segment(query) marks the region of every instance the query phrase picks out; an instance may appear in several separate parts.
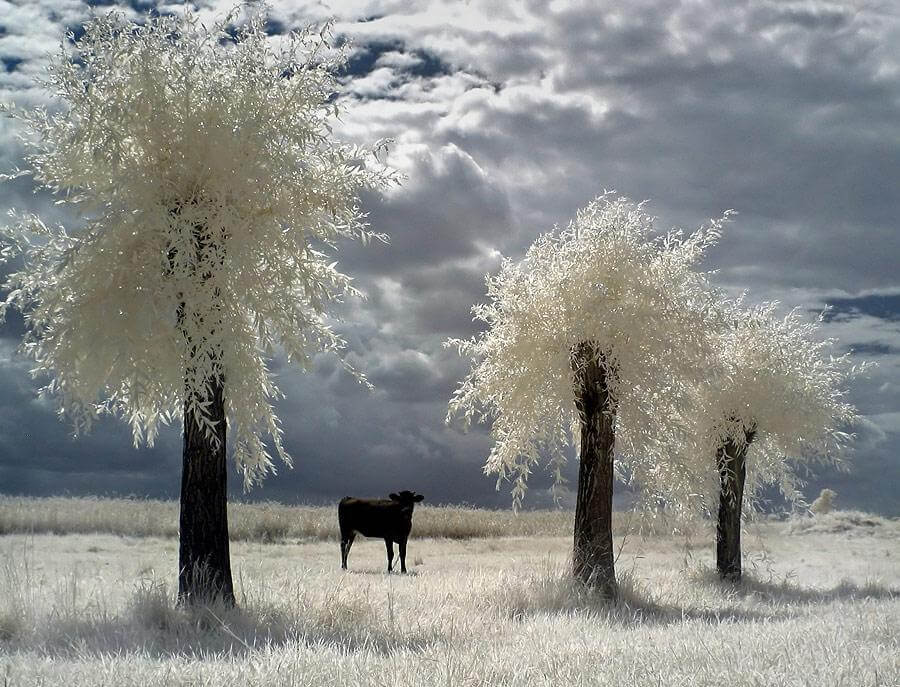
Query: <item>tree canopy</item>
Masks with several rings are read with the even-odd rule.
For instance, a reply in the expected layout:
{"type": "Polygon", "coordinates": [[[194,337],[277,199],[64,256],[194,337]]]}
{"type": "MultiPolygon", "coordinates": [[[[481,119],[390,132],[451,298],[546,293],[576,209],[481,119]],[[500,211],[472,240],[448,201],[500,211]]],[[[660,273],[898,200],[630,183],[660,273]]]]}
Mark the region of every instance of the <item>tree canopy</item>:
{"type": "Polygon", "coordinates": [[[530,472],[544,460],[555,468],[558,481],[569,441],[578,446],[579,420],[573,398],[573,364],[578,364],[578,352],[594,352],[615,405],[616,478],[638,486],[641,500],[649,504],[667,503],[681,513],[712,509],[721,489],[715,455],[726,443],[741,448],[752,437],[746,484],[749,508],[764,484],[776,484],[789,501],[802,502],[797,466],[813,463],[840,465],[853,436],[847,433],[858,415],[846,398],[847,383],[865,368],[851,366],[847,355],[834,357],[827,353],[834,341],[820,337],[819,326],[797,310],[778,318],[776,302],[746,308],[742,299],[730,300],[696,267],[705,250],[718,239],[729,212],[686,238],[677,230],[659,236],[642,205],[605,193],[579,212],[567,228],[541,235],[518,263],[505,258],[497,275],[486,277],[488,303],[473,306],[473,314],[487,329],[471,339],[447,341],[472,360],[472,368],[451,399],[447,418],[490,420],[494,443],[484,471],[514,480],[514,501],[521,501],[530,472]]]}
{"type": "Polygon", "coordinates": [[[745,508],[752,508],[762,485],[775,484],[789,502],[802,502],[800,467],[817,463],[841,467],[853,436],[847,432],[859,420],[855,407],[846,400],[848,382],[865,371],[866,365],[851,366],[848,354],[835,357],[828,353],[835,341],[820,336],[821,317],[813,322],[797,308],[781,318],[777,313],[778,303],[767,303],[745,308],[740,302],[724,304],[727,326],[716,335],[715,357],[710,360],[709,377],[692,390],[688,437],[692,440],[680,447],[688,453],[676,459],[682,462],[677,479],[653,485],[672,505],[713,510],[720,483],[715,461],[716,450],[728,443],[740,450],[753,437],[747,460],[745,508]]]}
{"type": "Polygon", "coordinates": [[[258,13],[234,28],[232,15],[207,28],[190,10],[181,15],[151,17],[138,26],[113,13],[92,19],[71,47],[64,44],[50,66],[46,86],[59,100],[51,110],[8,111],[27,126],[27,173],[80,217],[78,228],[50,227],[35,215],[19,215],[15,224],[5,228],[7,260],[19,253],[25,265],[8,277],[6,305],[23,310],[28,330],[23,347],[35,362],[34,370],[81,432],[100,411],[119,415],[131,423],[135,444],[152,443],[160,425],[179,415],[187,398],[195,421],[203,425],[211,378],[227,378],[226,407],[236,461],[249,485],[274,467],[263,438],[268,435],[279,457],[289,462],[272,402],[280,394],[266,361],[279,350],[303,366],[319,351],[337,351],[345,343],[325,322],[326,306],[356,291],[329,255],[338,239],[372,239],[356,197],[361,188],[382,188],[397,178],[376,160],[378,145],[364,150],[335,142],[328,122],[339,112],[335,76],[343,56],[329,46],[327,30],[294,32],[276,42],[265,34],[265,17],[258,13]]]}
{"type": "Polygon", "coordinates": [[[621,460],[616,463],[617,475],[623,481],[657,479],[668,469],[672,444],[685,444],[683,406],[693,382],[702,375],[713,349],[710,333],[721,328],[721,312],[705,274],[694,268],[707,248],[719,238],[724,216],[686,237],[677,229],[659,235],[643,205],[605,193],[586,206],[566,228],[540,235],[519,263],[505,258],[497,275],[487,277],[488,303],[472,307],[475,318],[486,324],[486,331],[468,340],[447,341],[472,360],[472,368],[451,399],[448,418],[460,413],[467,424],[472,418],[491,419],[494,444],[484,470],[514,479],[514,500],[521,501],[530,471],[545,458],[556,468],[557,481],[570,439],[576,444],[579,430],[573,395],[573,352],[581,343],[589,343],[603,369],[617,409],[616,444],[621,460]]]}

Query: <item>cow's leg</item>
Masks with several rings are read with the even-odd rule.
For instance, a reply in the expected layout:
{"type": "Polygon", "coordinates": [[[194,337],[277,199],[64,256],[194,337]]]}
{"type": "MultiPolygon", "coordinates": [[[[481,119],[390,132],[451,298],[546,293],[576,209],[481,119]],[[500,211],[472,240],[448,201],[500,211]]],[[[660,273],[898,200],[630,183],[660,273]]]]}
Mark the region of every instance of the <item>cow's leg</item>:
{"type": "Polygon", "coordinates": [[[406,549],[407,541],[405,538],[398,541],[399,554],[401,565],[401,572],[406,573],[407,571],[405,562],[406,554],[406,549]]]}
{"type": "Polygon", "coordinates": [[[387,553],[388,565],[387,571],[392,572],[392,563],[394,555],[393,542],[388,538],[386,538],[385,541],[387,553]]]}
{"type": "Polygon", "coordinates": [[[355,533],[352,532],[346,535],[342,534],[341,545],[342,569],[347,569],[347,562],[350,550],[355,538],[355,533]]]}

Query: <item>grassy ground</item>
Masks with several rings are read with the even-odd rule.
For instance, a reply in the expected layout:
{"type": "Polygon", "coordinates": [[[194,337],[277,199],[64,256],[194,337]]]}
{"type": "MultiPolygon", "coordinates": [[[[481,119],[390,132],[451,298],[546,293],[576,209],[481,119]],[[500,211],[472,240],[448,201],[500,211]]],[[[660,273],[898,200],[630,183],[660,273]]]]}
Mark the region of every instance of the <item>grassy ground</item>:
{"type": "Polygon", "coordinates": [[[358,539],[347,572],[340,571],[338,542],[310,538],[270,543],[239,541],[232,548],[240,608],[188,612],[173,605],[177,543],[174,538],[101,534],[8,534],[0,537],[0,675],[4,685],[380,685],[900,685],[900,569],[900,523],[856,514],[834,514],[813,522],[752,525],[745,536],[745,582],[739,589],[720,583],[709,569],[713,554],[707,531],[689,540],[670,536],[627,537],[617,564],[623,597],[611,606],[572,585],[567,574],[569,535],[466,539],[418,538],[409,543],[410,575],[386,575],[383,542],[358,539]]]}

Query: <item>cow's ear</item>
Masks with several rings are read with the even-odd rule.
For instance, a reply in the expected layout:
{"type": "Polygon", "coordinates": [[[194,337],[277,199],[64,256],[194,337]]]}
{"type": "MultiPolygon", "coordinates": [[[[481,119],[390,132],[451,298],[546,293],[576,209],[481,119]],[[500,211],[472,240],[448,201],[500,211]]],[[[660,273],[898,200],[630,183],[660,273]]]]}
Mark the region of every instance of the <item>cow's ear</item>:
{"type": "Polygon", "coordinates": [[[414,502],[421,502],[424,498],[425,497],[421,494],[417,494],[413,499],[414,502]]]}
{"type": "Polygon", "coordinates": [[[392,494],[389,494],[389,498],[394,501],[398,501],[399,502],[401,500],[398,494],[394,493],[390,493],[392,494]]]}

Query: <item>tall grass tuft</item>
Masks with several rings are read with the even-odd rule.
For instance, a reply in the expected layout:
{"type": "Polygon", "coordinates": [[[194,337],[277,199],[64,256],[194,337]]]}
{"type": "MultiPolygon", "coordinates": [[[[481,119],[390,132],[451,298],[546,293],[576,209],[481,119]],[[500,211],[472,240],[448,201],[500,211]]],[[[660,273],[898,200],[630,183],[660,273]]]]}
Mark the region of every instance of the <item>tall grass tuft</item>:
{"type": "Polygon", "coordinates": [[[533,616],[546,615],[578,616],[616,621],[630,621],[659,606],[649,589],[629,573],[618,575],[618,590],[615,598],[610,599],[598,590],[584,584],[572,575],[570,563],[562,565],[547,560],[524,576],[513,572],[503,572],[497,584],[485,585],[486,592],[483,601],[499,615],[514,620],[523,621],[533,616]]]}
{"type": "Polygon", "coordinates": [[[33,619],[31,615],[33,604],[28,603],[29,592],[33,587],[28,564],[17,559],[9,549],[3,552],[3,561],[0,567],[0,596],[4,601],[0,606],[0,642],[11,642],[23,636],[29,626],[33,625],[33,619]]]}

